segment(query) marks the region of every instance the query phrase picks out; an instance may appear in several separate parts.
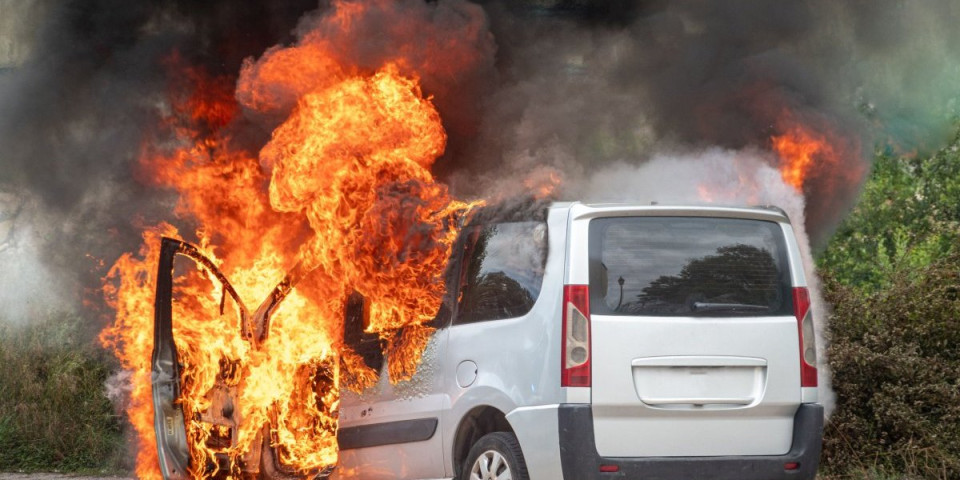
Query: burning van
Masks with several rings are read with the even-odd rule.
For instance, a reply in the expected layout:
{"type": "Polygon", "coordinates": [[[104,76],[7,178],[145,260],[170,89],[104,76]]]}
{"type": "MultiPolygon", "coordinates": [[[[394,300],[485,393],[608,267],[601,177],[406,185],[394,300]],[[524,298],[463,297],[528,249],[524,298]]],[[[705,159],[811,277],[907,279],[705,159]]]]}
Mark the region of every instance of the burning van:
{"type": "Polygon", "coordinates": [[[302,390],[296,394],[314,415],[295,431],[329,435],[339,453],[333,462],[308,470],[295,467],[275,425],[286,420],[283,407],[265,411],[260,431],[243,434],[244,369],[224,360],[209,379],[183,376],[177,345],[190,339],[173,338],[176,306],[176,275],[201,273],[218,286],[219,305],[211,305],[211,317],[233,313],[252,354],[271,337],[271,317],[303,275],[295,267],[255,310],[249,310],[215,264],[188,243],[164,239],[157,282],[152,377],[156,439],[164,479],[219,477],[407,479],[561,479],[620,478],[813,479],[819,463],[824,411],[818,400],[816,357],[809,291],[794,230],[784,212],[771,208],[551,204],[511,211],[480,209],[461,225],[446,272],[444,301],[429,327],[374,334],[369,322],[370,299],[355,291],[346,295],[339,351],[326,360],[275,375],[298,376],[302,390]],[[424,345],[411,377],[397,380],[411,366],[391,364],[402,345],[424,345]],[[198,381],[206,393],[185,412],[180,393],[183,388],[197,389],[198,381]],[[194,264],[186,269],[173,265],[177,256],[194,264]]]}

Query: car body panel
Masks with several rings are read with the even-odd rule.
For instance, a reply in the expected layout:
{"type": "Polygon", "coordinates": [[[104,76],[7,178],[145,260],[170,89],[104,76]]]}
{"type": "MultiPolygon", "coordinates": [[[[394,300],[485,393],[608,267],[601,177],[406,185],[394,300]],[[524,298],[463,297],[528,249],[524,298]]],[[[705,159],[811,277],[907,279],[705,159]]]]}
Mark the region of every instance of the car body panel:
{"type": "Polygon", "coordinates": [[[343,436],[341,442],[340,459],[335,478],[360,478],[367,480],[406,478],[441,478],[444,474],[443,457],[438,453],[442,450],[443,436],[439,424],[444,401],[440,387],[443,377],[441,363],[437,360],[442,358],[448,333],[447,329],[442,329],[434,333],[424,352],[416,373],[411,379],[394,384],[390,382],[387,372],[389,367],[385,364],[378,383],[359,394],[345,389],[341,393],[340,416],[340,429],[364,428],[371,429],[377,435],[375,428],[394,422],[406,422],[408,429],[418,429],[427,421],[434,420],[433,432],[426,438],[401,436],[383,445],[361,448],[343,448],[343,436]]]}
{"type": "MultiPolygon", "coordinates": [[[[745,472],[769,472],[779,459],[803,458],[802,479],[818,459],[823,425],[807,418],[823,411],[800,407],[818,401],[816,387],[800,388],[797,322],[793,316],[776,315],[730,318],[590,315],[592,378],[590,387],[561,387],[563,285],[590,285],[589,226],[592,219],[622,216],[678,216],[751,219],[777,223],[783,230],[792,286],[807,286],[799,247],[786,215],[774,209],[680,206],[590,205],[575,203],[554,203],[546,209],[547,247],[541,290],[529,313],[511,318],[459,324],[455,299],[428,345],[414,379],[394,385],[383,375],[376,387],[358,394],[343,392],[340,407],[340,427],[348,432],[334,478],[452,478],[459,468],[454,462],[457,434],[475,409],[488,408],[501,413],[518,440],[532,480],[599,478],[595,466],[611,458],[623,465],[628,479],[646,472],[663,472],[663,478],[680,478],[707,465],[731,465],[745,472]],[[583,443],[577,434],[589,430],[590,443],[583,443]]],[[[457,242],[451,268],[462,268],[466,239],[457,242]]],[[[459,285],[448,283],[449,298],[460,299],[459,285]]]]}
{"type": "MultiPolygon", "coordinates": [[[[793,418],[801,399],[796,318],[791,315],[761,316],[659,316],[628,314],[606,315],[594,313],[591,317],[592,412],[598,455],[609,457],[783,455],[791,448],[793,418]]],[[[589,241],[600,241],[590,236],[591,222],[601,219],[640,224],[630,218],[655,217],[684,219],[711,218],[765,222],[765,229],[781,234],[789,280],[795,287],[803,270],[786,239],[793,237],[786,217],[776,211],[733,208],[648,207],[638,208],[576,205],[572,207],[569,284],[589,284],[589,241]]]]}
{"type": "Polygon", "coordinates": [[[563,478],[562,467],[560,460],[560,448],[557,404],[549,404],[530,407],[520,407],[515,409],[506,416],[518,438],[526,463],[530,480],[552,480],[563,478]]]}

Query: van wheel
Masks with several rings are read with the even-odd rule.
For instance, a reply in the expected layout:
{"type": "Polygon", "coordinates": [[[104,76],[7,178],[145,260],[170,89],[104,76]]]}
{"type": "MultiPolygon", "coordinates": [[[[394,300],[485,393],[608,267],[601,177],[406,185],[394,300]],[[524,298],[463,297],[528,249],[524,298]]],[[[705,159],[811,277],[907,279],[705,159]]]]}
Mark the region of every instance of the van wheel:
{"type": "Polygon", "coordinates": [[[529,478],[518,440],[512,433],[502,432],[495,432],[486,435],[476,442],[470,450],[461,471],[460,480],[528,480],[529,478]]]}

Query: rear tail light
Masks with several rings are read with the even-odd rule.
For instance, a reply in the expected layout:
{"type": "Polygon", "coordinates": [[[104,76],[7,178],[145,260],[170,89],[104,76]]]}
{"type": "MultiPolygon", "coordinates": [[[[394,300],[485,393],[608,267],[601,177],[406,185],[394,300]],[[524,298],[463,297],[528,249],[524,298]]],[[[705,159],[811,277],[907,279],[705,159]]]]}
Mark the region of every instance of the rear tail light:
{"type": "Polygon", "coordinates": [[[809,292],[806,287],[795,287],[793,291],[794,311],[798,324],[801,372],[801,387],[814,387],[818,386],[817,375],[816,344],[809,292]]]}
{"type": "Polygon", "coordinates": [[[564,285],[563,300],[562,362],[561,387],[591,387],[590,353],[589,289],[587,285],[564,285]]]}

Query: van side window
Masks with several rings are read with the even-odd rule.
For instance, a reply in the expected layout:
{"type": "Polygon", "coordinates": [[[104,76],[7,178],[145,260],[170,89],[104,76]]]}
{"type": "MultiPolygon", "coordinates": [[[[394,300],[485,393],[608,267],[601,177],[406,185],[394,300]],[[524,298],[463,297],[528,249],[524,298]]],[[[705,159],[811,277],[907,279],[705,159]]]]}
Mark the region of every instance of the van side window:
{"type": "Polygon", "coordinates": [[[541,222],[514,222],[469,227],[464,233],[467,239],[460,280],[460,296],[457,315],[453,324],[459,324],[519,317],[530,311],[539,295],[543,278],[543,273],[547,252],[547,235],[546,224],[541,222]]]}

